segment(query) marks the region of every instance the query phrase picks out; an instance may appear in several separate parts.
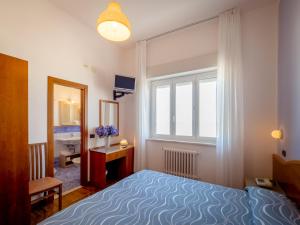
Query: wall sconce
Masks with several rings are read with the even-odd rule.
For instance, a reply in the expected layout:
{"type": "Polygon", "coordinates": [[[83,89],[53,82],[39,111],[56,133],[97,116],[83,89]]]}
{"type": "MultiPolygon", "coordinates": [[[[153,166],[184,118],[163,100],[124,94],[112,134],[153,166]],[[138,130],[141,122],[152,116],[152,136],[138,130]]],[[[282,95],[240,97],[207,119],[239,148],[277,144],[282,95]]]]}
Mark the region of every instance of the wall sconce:
{"type": "MultiPolygon", "coordinates": [[[[271,135],[274,139],[279,140],[283,139],[283,134],[282,130],[273,130],[271,133],[271,135]]],[[[281,151],[282,156],[286,157],[286,151],[284,150],[281,151]]]]}
{"type": "Polygon", "coordinates": [[[280,130],[274,130],[271,132],[271,136],[275,139],[282,139],[283,137],[282,131],[280,130]]]}

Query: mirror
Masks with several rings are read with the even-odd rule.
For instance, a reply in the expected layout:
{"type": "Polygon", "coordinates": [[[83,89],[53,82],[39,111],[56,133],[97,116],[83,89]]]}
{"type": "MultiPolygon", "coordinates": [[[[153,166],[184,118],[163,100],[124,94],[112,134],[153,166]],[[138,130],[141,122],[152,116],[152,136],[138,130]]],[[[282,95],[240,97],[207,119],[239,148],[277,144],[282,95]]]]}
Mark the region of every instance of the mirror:
{"type": "Polygon", "coordinates": [[[102,100],[100,100],[100,106],[99,110],[100,118],[100,126],[103,126],[112,125],[118,129],[119,129],[119,103],[114,101],[102,100]]]}
{"type": "Polygon", "coordinates": [[[63,126],[80,125],[80,104],[76,102],[66,101],[59,101],[59,123],[62,127],[63,126]]]}

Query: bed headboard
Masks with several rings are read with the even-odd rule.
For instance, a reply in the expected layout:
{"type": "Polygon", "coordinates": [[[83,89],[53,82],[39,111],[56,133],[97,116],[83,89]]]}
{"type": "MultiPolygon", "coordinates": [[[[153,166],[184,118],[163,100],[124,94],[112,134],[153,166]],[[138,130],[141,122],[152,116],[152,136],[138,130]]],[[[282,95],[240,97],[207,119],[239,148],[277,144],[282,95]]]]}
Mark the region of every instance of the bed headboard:
{"type": "Polygon", "coordinates": [[[284,160],[281,156],[274,154],[273,155],[273,179],[278,182],[285,192],[288,197],[298,204],[300,204],[300,160],[294,160],[288,161],[284,160]]]}

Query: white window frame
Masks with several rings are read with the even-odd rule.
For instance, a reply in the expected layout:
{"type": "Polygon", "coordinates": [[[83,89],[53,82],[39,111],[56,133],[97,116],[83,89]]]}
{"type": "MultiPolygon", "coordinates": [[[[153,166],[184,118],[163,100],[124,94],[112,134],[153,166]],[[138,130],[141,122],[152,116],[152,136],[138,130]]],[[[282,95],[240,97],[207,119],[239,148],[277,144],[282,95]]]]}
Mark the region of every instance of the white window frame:
{"type": "Polygon", "coordinates": [[[207,82],[212,80],[216,81],[217,77],[217,71],[215,70],[205,72],[190,72],[180,76],[168,76],[168,78],[163,78],[150,81],[150,95],[151,99],[150,104],[150,130],[151,138],[155,139],[187,142],[194,142],[206,144],[216,144],[216,138],[206,137],[200,137],[199,134],[199,81],[207,82]],[[176,108],[175,104],[176,92],[176,84],[185,82],[192,82],[193,88],[192,99],[193,97],[192,124],[193,124],[192,131],[193,136],[181,136],[175,135],[176,129],[176,108]],[[155,133],[156,129],[156,87],[167,85],[171,86],[170,87],[170,135],[163,135],[155,133]]]}

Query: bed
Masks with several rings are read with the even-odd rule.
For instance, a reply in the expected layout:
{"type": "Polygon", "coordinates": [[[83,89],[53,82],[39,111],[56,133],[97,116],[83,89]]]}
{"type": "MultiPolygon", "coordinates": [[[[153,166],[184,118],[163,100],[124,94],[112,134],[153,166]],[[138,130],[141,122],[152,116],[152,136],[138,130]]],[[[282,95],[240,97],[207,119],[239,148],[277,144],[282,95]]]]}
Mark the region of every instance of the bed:
{"type": "Polygon", "coordinates": [[[158,172],[148,170],[144,170],[134,174],[111,186],[59,212],[40,223],[40,225],[50,225],[77,224],[88,225],[92,224],[103,225],[121,225],[126,224],[135,225],[165,225],[170,224],[174,225],[191,224],[222,224],[241,225],[260,224],[273,225],[300,224],[300,213],[293,203],[286,196],[268,190],[254,187],[248,187],[244,190],[234,189],[212,184],[174,176],[158,172]]]}

